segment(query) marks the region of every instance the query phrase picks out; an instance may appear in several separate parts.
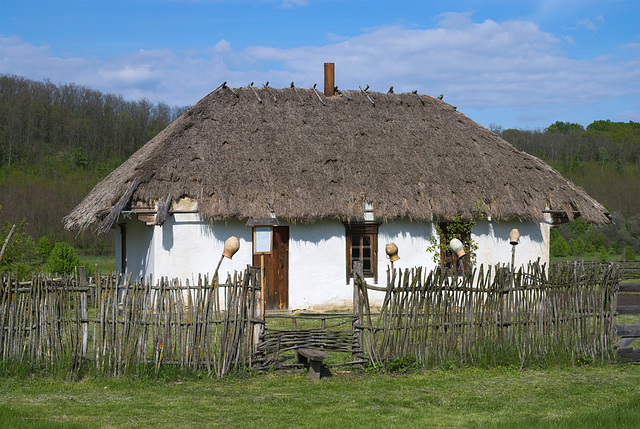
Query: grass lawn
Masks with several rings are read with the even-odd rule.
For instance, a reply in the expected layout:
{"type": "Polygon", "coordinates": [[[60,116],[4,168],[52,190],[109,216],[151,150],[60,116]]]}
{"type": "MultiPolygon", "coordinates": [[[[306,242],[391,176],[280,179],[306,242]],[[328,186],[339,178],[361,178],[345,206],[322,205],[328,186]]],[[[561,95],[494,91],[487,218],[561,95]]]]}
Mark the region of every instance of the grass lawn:
{"type": "Polygon", "coordinates": [[[88,273],[92,275],[94,274],[96,269],[100,272],[104,274],[110,273],[115,271],[115,260],[114,256],[100,256],[78,255],[81,262],[86,268],[88,273]]]}
{"type": "Polygon", "coordinates": [[[618,427],[637,427],[640,420],[640,364],[613,364],[609,365],[519,371],[511,368],[498,368],[489,370],[467,369],[444,371],[423,371],[400,375],[367,374],[362,372],[339,372],[316,383],[302,372],[282,372],[261,374],[250,377],[231,377],[221,381],[191,378],[166,380],[89,379],[77,382],[67,382],[51,378],[26,379],[11,377],[0,378],[0,427],[245,427],[268,428],[291,427],[404,427],[618,427]]]}

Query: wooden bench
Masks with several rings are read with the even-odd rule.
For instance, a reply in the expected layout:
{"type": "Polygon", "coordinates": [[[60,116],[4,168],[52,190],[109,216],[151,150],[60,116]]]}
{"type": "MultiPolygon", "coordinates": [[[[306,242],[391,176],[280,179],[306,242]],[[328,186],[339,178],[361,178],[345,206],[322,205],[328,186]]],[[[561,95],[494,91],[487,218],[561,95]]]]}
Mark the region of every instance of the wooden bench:
{"type": "Polygon", "coordinates": [[[323,360],[329,357],[329,355],[321,350],[309,348],[300,348],[296,350],[296,355],[299,363],[301,363],[310,369],[309,370],[310,378],[318,381],[321,377],[321,368],[323,360]]]}

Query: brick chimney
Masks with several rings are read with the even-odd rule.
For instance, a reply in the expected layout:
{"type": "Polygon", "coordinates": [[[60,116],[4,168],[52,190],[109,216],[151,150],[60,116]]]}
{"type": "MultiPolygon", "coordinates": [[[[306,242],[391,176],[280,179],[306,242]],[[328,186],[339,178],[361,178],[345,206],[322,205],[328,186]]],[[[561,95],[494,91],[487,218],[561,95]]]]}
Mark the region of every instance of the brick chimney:
{"type": "Polygon", "coordinates": [[[334,63],[324,63],[324,95],[329,97],[334,95],[335,81],[335,70],[334,63]]]}

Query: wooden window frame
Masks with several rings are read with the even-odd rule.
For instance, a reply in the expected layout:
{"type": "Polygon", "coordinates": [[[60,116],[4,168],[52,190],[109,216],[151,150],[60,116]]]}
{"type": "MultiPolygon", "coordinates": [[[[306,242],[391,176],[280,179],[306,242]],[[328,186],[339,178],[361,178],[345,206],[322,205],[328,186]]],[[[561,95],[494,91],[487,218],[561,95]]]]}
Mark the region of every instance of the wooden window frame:
{"type": "Polygon", "coordinates": [[[378,257],[378,229],[380,224],[376,222],[363,222],[359,223],[345,223],[346,251],[346,281],[348,284],[353,276],[353,241],[354,237],[361,237],[359,248],[359,257],[355,260],[360,260],[364,262],[365,258],[364,254],[367,247],[370,251],[370,265],[367,269],[363,262],[364,277],[373,278],[376,284],[378,281],[377,261],[378,257]],[[365,236],[369,237],[370,242],[369,246],[364,245],[362,240],[365,236]]]}
{"type": "Polygon", "coordinates": [[[463,273],[469,273],[472,267],[470,256],[471,256],[471,250],[466,240],[470,239],[470,234],[461,237],[466,254],[454,267],[454,263],[458,258],[453,253],[449,247],[449,243],[451,239],[447,230],[447,226],[453,222],[450,222],[443,221],[438,224],[444,238],[446,251],[441,246],[440,257],[441,264],[447,272],[453,275],[462,275],[463,273]]]}
{"type": "Polygon", "coordinates": [[[253,229],[253,254],[271,254],[273,251],[273,227],[271,226],[254,226],[253,229]],[[256,247],[257,243],[256,238],[257,229],[259,228],[269,228],[270,239],[269,250],[267,251],[263,251],[261,252],[257,251],[256,247]]]}

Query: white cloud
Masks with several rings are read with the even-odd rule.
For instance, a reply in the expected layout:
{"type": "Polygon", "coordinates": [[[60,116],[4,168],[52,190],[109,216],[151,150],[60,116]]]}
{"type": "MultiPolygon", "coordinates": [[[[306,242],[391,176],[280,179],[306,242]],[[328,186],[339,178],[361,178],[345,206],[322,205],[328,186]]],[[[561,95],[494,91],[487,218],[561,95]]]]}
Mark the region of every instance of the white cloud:
{"type": "Polygon", "coordinates": [[[595,22],[588,18],[578,19],[576,21],[576,25],[585,29],[593,31],[597,30],[604,24],[605,20],[603,15],[599,15],[595,18],[595,22]]]}
{"type": "Polygon", "coordinates": [[[282,5],[282,7],[287,8],[292,8],[296,6],[305,6],[309,3],[308,2],[307,0],[283,0],[282,5]]]}
{"type": "Polygon", "coordinates": [[[588,18],[583,18],[585,19],[578,19],[576,20],[576,24],[578,27],[582,27],[587,29],[588,30],[597,30],[598,27],[588,18]]]}
{"type": "Polygon", "coordinates": [[[275,87],[287,87],[292,80],[301,88],[322,82],[323,62],[336,62],[336,83],[342,89],[353,89],[369,84],[373,90],[385,92],[392,84],[396,92],[416,90],[433,95],[444,93],[447,102],[468,110],[509,108],[519,111],[522,118],[545,116],[550,111],[569,111],[621,97],[640,93],[640,59],[616,62],[610,56],[574,61],[561,48],[567,41],[544,31],[529,21],[484,22],[474,23],[470,14],[441,14],[438,26],[430,29],[418,29],[397,25],[374,28],[354,37],[328,36],[329,43],[322,46],[307,46],[284,49],[267,46],[253,46],[237,51],[224,39],[204,50],[148,50],[102,59],[90,57],[76,58],[57,58],[52,56],[48,46],[34,46],[15,37],[0,38],[0,73],[18,74],[37,79],[49,78],[55,82],[75,82],[104,91],[121,93],[127,98],[146,98],[178,105],[193,104],[224,81],[233,86],[243,86],[254,80],[257,84],[268,81],[275,87]]]}

